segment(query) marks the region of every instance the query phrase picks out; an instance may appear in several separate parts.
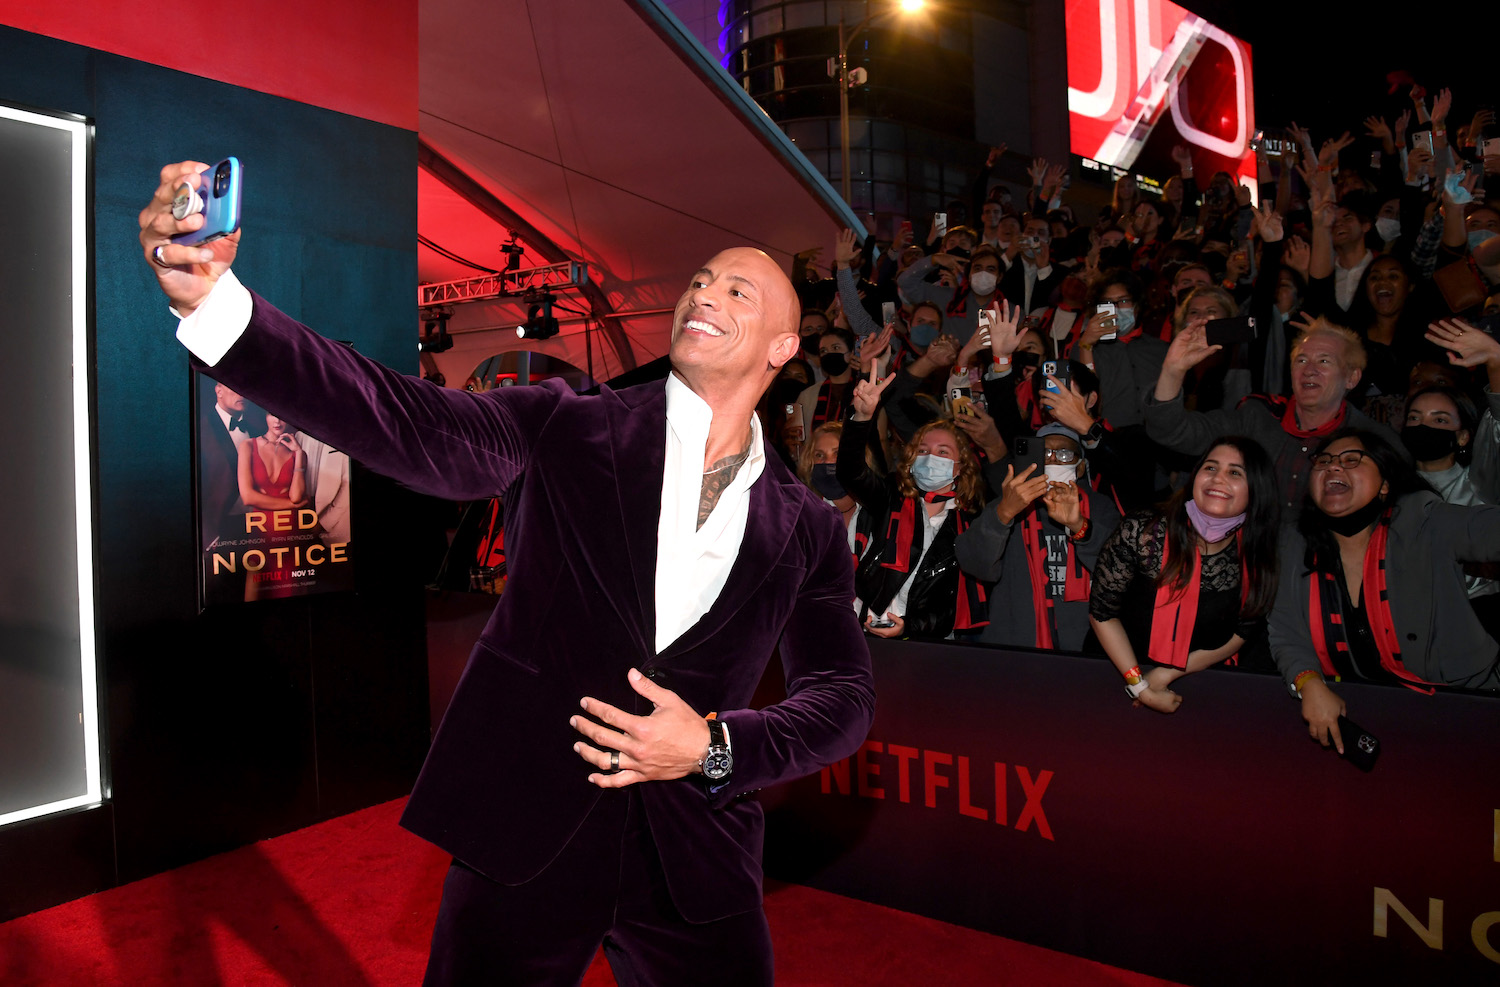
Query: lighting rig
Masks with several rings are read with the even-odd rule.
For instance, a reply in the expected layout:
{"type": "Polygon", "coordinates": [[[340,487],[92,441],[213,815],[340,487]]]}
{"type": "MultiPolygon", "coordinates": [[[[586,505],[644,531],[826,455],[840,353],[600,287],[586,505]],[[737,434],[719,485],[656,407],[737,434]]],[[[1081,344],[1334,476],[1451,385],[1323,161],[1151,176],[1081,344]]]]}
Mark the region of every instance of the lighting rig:
{"type": "Polygon", "coordinates": [[[525,249],[517,240],[516,232],[511,231],[509,240],[498,247],[506,256],[505,269],[459,280],[423,284],[418,287],[418,310],[425,327],[420,346],[422,353],[440,353],[454,345],[446,327],[455,305],[508,298],[520,299],[527,307],[526,321],[515,329],[521,339],[540,340],[550,338],[558,333],[560,327],[553,308],[584,315],[588,313],[559,303],[558,296],[566,291],[579,289],[590,282],[587,264],[572,260],[524,268],[520,267],[525,249]]]}
{"type": "Polygon", "coordinates": [[[442,306],[423,309],[420,314],[424,324],[424,331],[419,343],[419,353],[442,353],[452,348],[453,342],[446,325],[453,314],[452,307],[442,306]]]}

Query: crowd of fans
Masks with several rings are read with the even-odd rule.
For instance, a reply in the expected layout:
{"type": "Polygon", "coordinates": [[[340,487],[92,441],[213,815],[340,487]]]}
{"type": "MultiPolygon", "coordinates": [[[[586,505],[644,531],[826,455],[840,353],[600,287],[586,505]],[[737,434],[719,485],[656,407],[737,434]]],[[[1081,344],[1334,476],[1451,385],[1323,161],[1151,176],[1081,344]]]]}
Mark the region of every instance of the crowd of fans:
{"type": "Polygon", "coordinates": [[[840,235],[825,277],[812,251],[798,259],[802,353],[784,367],[760,409],[774,445],[846,522],[856,576],[854,606],[870,635],[1056,649],[1107,656],[1136,703],[1167,713],[1179,706],[1174,680],[1214,665],[1281,673],[1317,740],[1338,744],[1339,680],[1396,683],[1426,694],[1438,688],[1500,690],[1500,337],[1500,127],[1487,109],[1464,122],[1450,116],[1451,94],[1412,90],[1410,111],[1393,122],[1369,117],[1363,143],[1345,135],[1317,144],[1293,124],[1296,145],[1279,157],[1258,146],[1258,182],[1196,173],[1189,149],[1173,150],[1178,172],[1159,187],[1125,174],[1097,218],[1070,203],[1063,168],[1035,160],[1025,195],[991,179],[1001,148],[980,169],[973,203],[955,202],[920,242],[908,221],[889,244],[840,235]]]}

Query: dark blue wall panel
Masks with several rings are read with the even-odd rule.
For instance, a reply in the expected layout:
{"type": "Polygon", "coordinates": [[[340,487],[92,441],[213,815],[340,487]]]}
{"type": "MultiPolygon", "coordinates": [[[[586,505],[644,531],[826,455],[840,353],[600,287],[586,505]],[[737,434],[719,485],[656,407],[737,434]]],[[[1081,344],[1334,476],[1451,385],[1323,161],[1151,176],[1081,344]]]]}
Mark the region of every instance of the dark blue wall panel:
{"type": "Polygon", "coordinates": [[[45,847],[54,829],[56,852],[93,864],[92,882],[72,868],[53,893],[7,886],[10,868],[0,868],[0,918],[153,872],[406,792],[421,762],[429,733],[421,586],[410,519],[419,509],[413,497],[361,470],[353,479],[357,592],[198,612],[195,569],[188,360],[173,336],[175,324],[137,245],[137,218],[165,163],[190,158],[211,162],[232,153],[244,163],[244,237],[236,270],[242,281],[293,315],[404,373],[418,370],[412,338],[415,280],[417,134],[0,26],[0,102],[88,116],[94,123],[93,242],[98,557],[101,678],[110,809],[107,827],[45,818],[0,831],[0,855],[45,847]],[[112,842],[81,854],[79,839],[112,842]]]}

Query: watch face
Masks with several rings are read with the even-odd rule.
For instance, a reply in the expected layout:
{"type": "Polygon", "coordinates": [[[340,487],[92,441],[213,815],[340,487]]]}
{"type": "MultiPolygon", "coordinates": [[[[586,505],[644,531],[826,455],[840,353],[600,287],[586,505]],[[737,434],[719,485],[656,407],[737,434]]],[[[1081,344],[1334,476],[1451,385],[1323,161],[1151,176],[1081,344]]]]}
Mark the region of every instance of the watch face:
{"type": "Polygon", "coordinates": [[[716,781],[728,776],[732,768],[732,758],[728,751],[723,749],[710,749],[703,763],[703,772],[706,778],[716,781]]]}

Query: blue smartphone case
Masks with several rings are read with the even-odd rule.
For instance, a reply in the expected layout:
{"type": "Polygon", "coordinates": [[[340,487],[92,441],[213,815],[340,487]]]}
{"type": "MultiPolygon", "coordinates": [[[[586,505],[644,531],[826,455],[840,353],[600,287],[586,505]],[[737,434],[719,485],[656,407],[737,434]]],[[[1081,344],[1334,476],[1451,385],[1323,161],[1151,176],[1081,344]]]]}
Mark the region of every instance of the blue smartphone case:
{"type": "Polygon", "coordinates": [[[172,237],[174,243],[184,245],[206,243],[225,236],[239,228],[241,208],[241,166],[236,157],[228,157],[201,174],[202,184],[198,190],[204,201],[205,222],[199,230],[172,237]]]}

